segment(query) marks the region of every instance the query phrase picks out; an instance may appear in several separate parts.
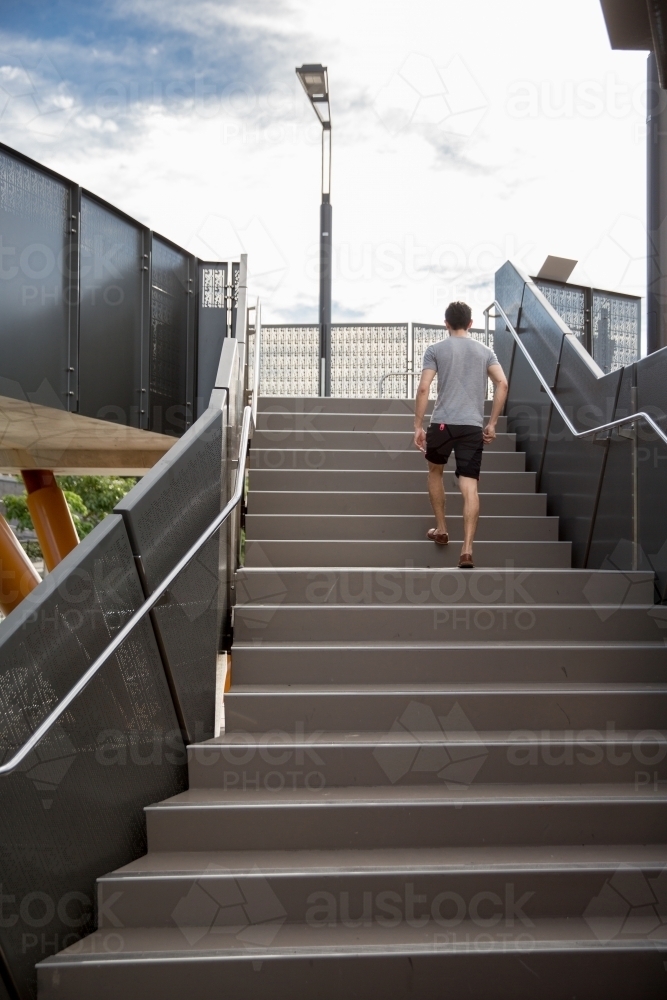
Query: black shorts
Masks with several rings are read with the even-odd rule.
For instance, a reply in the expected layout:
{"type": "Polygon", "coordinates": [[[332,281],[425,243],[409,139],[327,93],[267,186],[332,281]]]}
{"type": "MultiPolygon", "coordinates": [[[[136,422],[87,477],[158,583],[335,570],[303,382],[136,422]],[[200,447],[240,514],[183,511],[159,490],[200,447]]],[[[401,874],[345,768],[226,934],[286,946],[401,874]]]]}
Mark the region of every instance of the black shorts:
{"type": "Polygon", "coordinates": [[[481,427],[468,425],[448,425],[431,423],[426,432],[426,448],[425,457],[428,462],[439,465],[446,464],[453,449],[456,461],[455,475],[479,480],[483,449],[483,432],[481,427]]]}

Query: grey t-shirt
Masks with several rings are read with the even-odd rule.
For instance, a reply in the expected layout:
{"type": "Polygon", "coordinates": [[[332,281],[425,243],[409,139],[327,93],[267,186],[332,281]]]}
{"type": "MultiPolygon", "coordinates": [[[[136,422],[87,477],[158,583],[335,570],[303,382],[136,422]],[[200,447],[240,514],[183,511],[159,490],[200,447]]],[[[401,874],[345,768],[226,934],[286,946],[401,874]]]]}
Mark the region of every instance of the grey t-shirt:
{"type": "Polygon", "coordinates": [[[437,398],[430,422],[457,425],[483,426],[488,367],[498,363],[495,353],[480,342],[469,337],[450,336],[428,347],[425,351],[422,368],[437,372],[437,398]]]}

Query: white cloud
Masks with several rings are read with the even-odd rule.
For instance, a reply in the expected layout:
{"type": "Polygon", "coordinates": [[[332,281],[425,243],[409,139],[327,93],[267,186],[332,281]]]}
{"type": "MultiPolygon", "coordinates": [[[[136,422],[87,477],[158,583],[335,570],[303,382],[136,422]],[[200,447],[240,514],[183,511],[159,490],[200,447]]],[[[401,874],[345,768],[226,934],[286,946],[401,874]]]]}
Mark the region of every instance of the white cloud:
{"type": "MultiPolygon", "coordinates": [[[[44,104],[44,95],[75,94],[42,70],[45,91],[17,66],[0,65],[0,138],[76,180],[184,246],[211,239],[206,220],[223,218],[228,227],[213,238],[216,256],[230,256],[242,245],[259,261],[250,267],[264,299],[264,322],[295,319],[295,302],[303,305],[303,321],[315,318],[318,290],[316,267],[319,214],[320,153],[318,127],[293,72],[296,64],[320,60],[329,66],[333,120],[333,234],[337,263],[333,298],[344,309],[370,321],[410,319],[438,322],[450,297],[470,297],[477,312],[492,297],[493,271],[513,246],[535,267],[556,247],[587,264],[599,285],[627,287],[641,276],[641,253],[614,229],[619,219],[644,220],[645,156],[640,96],[645,79],[645,54],[610,51],[598,0],[563,0],[556,13],[533,0],[469,0],[414,0],[410,6],[358,0],[292,0],[288,7],[192,4],[143,4],[140,14],[149,23],[202,37],[227,28],[253,38],[256,65],[249,59],[242,72],[243,101],[227,88],[212,105],[168,102],[162,85],[159,101],[128,103],[123,116],[101,116],[95,108],[44,104]],[[535,113],[518,118],[511,103],[512,88],[524,80],[536,84],[535,113]],[[549,114],[562,94],[573,96],[559,118],[549,114]],[[582,102],[589,87],[601,95],[596,106],[582,102]],[[263,71],[254,86],[253,64],[263,71]]],[[[160,69],[162,83],[170,77],[167,63],[160,69]]],[[[131,95],[132,71],[122,81],[131,95]]],[[[49,56],[49,41],[36,46],[49,56]]]]}

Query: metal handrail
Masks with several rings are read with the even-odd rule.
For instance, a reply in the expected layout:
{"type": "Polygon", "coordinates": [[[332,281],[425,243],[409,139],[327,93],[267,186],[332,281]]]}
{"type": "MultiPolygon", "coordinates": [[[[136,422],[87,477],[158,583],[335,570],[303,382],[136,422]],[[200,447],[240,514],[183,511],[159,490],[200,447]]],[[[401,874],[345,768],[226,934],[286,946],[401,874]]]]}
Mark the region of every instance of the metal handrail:
{"type": "Polygon", "coordinates": [[[413,375],[416,373],[411,370],[410,371],[398,372],[390,372],[385,374],[379,379],[378,386],[378,395],[381,399],[385,380],[390,377],[397,376],[395,377],[402,376],[413,375]]]}
{"type": "Polygon", "coordinates": [[[260,389],[261,339],[261,305],[259,299],[254,307],[255,313],[255,319],[253,331],[254,342],[253,375],[253,380],[248,393],[249,397],[249,401],[252,407],[253,425],[253,429],[256,425],[257,421],[257,415],[258,401],[260,389]]]}
{"type": "Polygon", "coordinates": [[[181,572],[230,515],[244,495],[246,465],[249,439],[253,421],[252,406],[245,406],[243,415],[239,449],[239,458],[234,491],[227,504],[153,592],[139,607],[67,694],[41,723],[29,738],[10,760],[0,766],[0,775],[11,773],[29,754],[123,642],[139,622],[156,604],[181,572]]]}
{"type": "Polygon", "coordinates": [[[511,322],[498,302],[496,300],[483,311],[488,321],[490,309],[497,309],[508,330],[519,347],[552,403],[569,430],[576,439],[594,435],[621,425],[636,422],[641,419],[645,420],[658,436],[667,444],[667,436],[651,417],[643,410],[585,431],[578,431],[570,420],[550,387],[536,365],[511,322]]]}

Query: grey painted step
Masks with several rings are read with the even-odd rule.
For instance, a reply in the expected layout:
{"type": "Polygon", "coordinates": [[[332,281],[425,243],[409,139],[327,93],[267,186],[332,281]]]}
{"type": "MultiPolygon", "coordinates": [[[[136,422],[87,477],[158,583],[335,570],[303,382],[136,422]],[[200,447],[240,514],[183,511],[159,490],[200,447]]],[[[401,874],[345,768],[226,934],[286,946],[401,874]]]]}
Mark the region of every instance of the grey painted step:
{"type": "Polygon", "coordinates": [[[269,643],[258,638],[247,644],[234,644],[232,655],[233,684],[333,684],[356,683],[487,683],[491,682],[582,683],[660,683],[667,682],[667,649],[662,641],[650,643],[471,643],[348,643],[269,643]]]}
{"type": "Polygon", "coordinates": [[[638,790],[634,785],[509,786],[480,784],[458,790],[439,786],[358,788],[278,791],[191,789],[145,810],[149,851],[172,850],[354,849],[396,847],[429,847],[522,844],[646,844],[663,842],[667,814],[667,791],[638,790]]]}
{"type": "MultiPolygon", "coordinates": [[[[266,412],[258,412],[257,428],[262,431],[358,431],[378,433],[401,431],[411,432],[413,427],[413,410],[403,410],[399,412],[367,413],[316,412],[300,413],[280,411],[266,412]]],[[[497,434],[507,434],[507,417],[500,416],[497,423],[497,434]]]]}
{"type": "MultiPolygon", "coordinates": [[[[257,430],[252,439],[252,449],[271,449],[282,448],[339,450],[356,450],[361,449],[405,452],[419,456],[413,441],[413,431],[410,427],[400,431],[390,431],[378,428],[371,431],[306,430],[257,430]]],[[[495,439],[484,447],[485,454],[492,452],[514,452],[516,447],[516,435],[512,433],[498,433],[495,439]]]]}
{"type": "MultiPolygon", "coordinates": [[[[411,451],[396,451],[380,448],[373,450],[362,448],[356,450],[326,449],[321,447],[305,448],[278,447],[264,448],[252,446],[248,462],[249,469],[286,470],[321,470],[402,471],[414,471],[423,476],[427,471],[427,464],[423,454],[415,449],[411,451]]],[[[483,454],[481,470],[483,474],[487,472],[522,472],[525,468],[525,453],[514,451],[488,451],[483,454]]],[[[455,461],[451,456],[446,468],[454,471],[455,461]]]]}
{"type": "Polygon", "coordinates": [[[390,732],[304,732],[300,722],[283,732],[277,726],[271,733],[247,732],[226,734],[213,741],[188,748],[190,790],[205,788],[243,792],[259,789],[276,795],[290,789],[324,790],[328,789],[434,787],[472,791],[481,784],[509,787],[560,784],[593,785],[625,783],[636,791],[667,785],[667,733],[654,730],[630,731],[616,735],[593,729],[570,732],[552,731],[484,732],[454,735],[440,732],[413,734],[395,724],[390,732]]]}
{"type": "MultiPolygon", "coordinates": [[[[430,514],[431,509],[426,490],[419,492],[316,492],[312,491],[298,492],[281,491],[275,492],[255,490],[250,492],[248,499],[248,511],[253,514],[381,514],[385,515],[430,514]]],[[[485,493],[483,501],[483,515],[510,516],[544,516],[546,512],[546,494],[524,493],[485,493]]],[[[447,495],[447,511],[452,514],[462,514],[462,496],[457,489],[447,495]]]]}
{"type": "Polygon", "coordinates": [[[361,605],[391,603],[405,603],[415,606],[464,604],[486,606],[500,604],[582,604],[608,605],[605,615],[625,603],[649,605],[653,600],[654,574],[645,572],[627,573],[573,569],[530,569],[519,572],[513,569],[484,570],[476,569],[462,573],[457,569],[337,569],[307,570],[281,567],[242,568],[237,574],[236,587],[237,601],[241,604],[342,604],[361,605]]]}
{"type": "MultiPolygon", "coordinates": [[[[304,541],[300,540],[280,541],[271,540],[256,541],[248,540],[245,547],[245,565],[251,568],[255,566],[334,567],[447,567],[457,567],[460,553],[460,544],[453,543],[447,546],[439,546],[429,541],[304,541]]],[[[567,567],[571,566],[571,543],[551,541],[482,541],[475,542],[474,551],[475,565],[479,568],[494,568],[567,567]]]]}
{"type": "MultiPolygon", "coordinates": [[[[593,739],[592,730],[608,739],[631,730],[662,730],[667,722],[667,684],[512,684],[422,685],[411,683],[399,685],[292,685],[242,686],[235,682],[225,696],[225,727],[227,736],[240,732],[283,734],[294,739],[298,732],[387,732],[393,729],[410,733],[433,732],[441,736],[463,730],[475,736],[482,731],[520,731],[528,738],[540,738],[543,730],[572,732],[577,738],[593,739]]],[[[642,752],[644,765],[650,764],[648,746],[642,752]]]]}
{"type": "MultiPolygon", "coordinates": [[[[349,540],[408,540],[423,541],[435,523],[433,515],[326,515],[281,514],[249,515],[246,520],[246,537],[250,540],[306,539],[349,540]]],[[[488,541],[511,540],[526,541],[533,540],[558,541],[559,517],[526,517],[481,515],[475,539],[488,541]]],[[[450,515],[447,520],[447,528],[452,542],[463,540],[463,518],[459,515],[450,515]]]]}
{"type": "MultiPolygon", "coordinates": [[[[330,413],[373,413],[408,414],[412,416],[414,412],[414,399],[395,399],[332,397],[281,397],[261,396],[258,401],[258,410],[262,413],[270,412],[315,413],[323,412],[330,413]]],[[[491,413],[492,400],[484,400],[484,411],[487,415],[491,413]]],[[[433,400],[428,401],[426,413],[431,414],[433,407],[433,400]]]]}
{"type": "Polygon", "coordinates": [[[288,923],[306,923],[315,918],[314,902],[325,892],[333,904],[328,916],[331,921],[351,923],[363,914],[365,923],[382,926],[389,914],[385,903],[394,902],[394,919],[405,923],[412,915],[419,920],[433,913],[455,927],[473,912],[476,919],[509,927],[511,922],[530,929],[534,920],[545,917],[585,919],[594,900],[605,891],[610,879],[621,885],[618,869],[630,867],[662,896],[667,856],[665,845],[647,848],[568,848],[555,860],[553,849],[519,853],[516,849],[439,851],[435,850],[342,852],[323,861],[324,852],[283,852],[285,856],[243,853],[244,863],[233,853],[203,855],[196,871],[189,856],[153,853],[97,881],[99,928],[174,927],[175,919],[186,913],[194,926],[210,926],[210,900],[258,899],[262,893],[277,898],[288,923]]]}
{"type": "MultiPolygon", "coordinates": [[[[422,470],[411,471],[401,470],[369,470],[299,469],[250,469],[250,490],[329,491],[414,492],[426,494],[426,467],[422,470]]],[[[535,472],[484,471],[479,482],[479,493],[512,493],[535,492],[535,472]]],[[[453,469],[444,473],[445,488],[449,492],[459,492],[453,469]]]]}
{"type": "Polygon", "coordinates": [[[438,640],[503,641],[548,641],[565,642],[603,640],[654,640],[659,636],[655,620],[647,607],[624,605],[607,617],[608,609],[579,605],[502,605],[487,607],[456,605],[452,607],[424,607],[404,605],[362,606],[340,605],[267,605],[261,607],[236,605],[234,622],[235,636],[238,641],[248,641],[259,633],[269,641],[396,641],[400,642],[438,640]]]}
{"type": "Polygon", "coordinates": [[[662,945],[640,935],[627,939],[597,935],[586,920],[543,919],[535,922],[530,932],[517,920],[513,928],[480,927],[480,920],[464,920],[453,929],[444,928],[442,918],[424,923],[414,920],[391,927],[344,925],[341,921],[332,927],[292,924],[277,916],[274,923],[257,921],[247,900],[243,921],[236,933],[220,935],[215,927],[205,926],[202,935],[177,928],[106,930],[38,964],[39,1000],[142,1000],[147,996],[170,1000],[191,996],[199,1000],[220,1000],[222,982],[225,995],[238,1000],[292,1000],[299,998],[370,1000],[461,1000],[535,1000],[537,982],[540,1000],[561,1000],[579,996],[588,1000],[657,1000],[664,996],[664,951],[662,945]]]}

